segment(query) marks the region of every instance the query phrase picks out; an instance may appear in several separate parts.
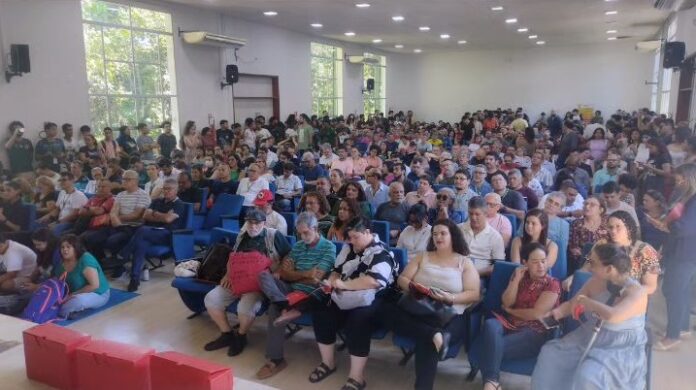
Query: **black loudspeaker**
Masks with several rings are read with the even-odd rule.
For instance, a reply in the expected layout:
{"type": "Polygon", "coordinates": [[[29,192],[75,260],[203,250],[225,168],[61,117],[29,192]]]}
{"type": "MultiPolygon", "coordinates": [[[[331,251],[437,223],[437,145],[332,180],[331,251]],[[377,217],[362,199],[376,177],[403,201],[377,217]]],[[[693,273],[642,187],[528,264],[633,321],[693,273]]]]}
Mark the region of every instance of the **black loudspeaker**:
{"type": "Polygon", "coordinates": [[[366,80],[366,87],[367,91],[373,91],[375,87],[375,80],[372,78],[370,78],[366,80]]]}
{"type": "Polygon", "coordinates": [[[239,73],[238,66],[236,65],[227,65],[226,68],[226,80],[227,84],[233,84],[238,82],[239,78],[239,73]]]}
{"type": "Polygon", "coordinates": [[[16,73],[30,73],[30,68],[29,45],[23,44],[12,44],[10,47],[11,64],[10,68],[11,72],[16,73]]]}
{"type": "Polygon", "coordinates": [[[664,46],[663,68],[672,68],[679,67],[682,63],[685,57],[685,42],[666,42],[664,46]]]}

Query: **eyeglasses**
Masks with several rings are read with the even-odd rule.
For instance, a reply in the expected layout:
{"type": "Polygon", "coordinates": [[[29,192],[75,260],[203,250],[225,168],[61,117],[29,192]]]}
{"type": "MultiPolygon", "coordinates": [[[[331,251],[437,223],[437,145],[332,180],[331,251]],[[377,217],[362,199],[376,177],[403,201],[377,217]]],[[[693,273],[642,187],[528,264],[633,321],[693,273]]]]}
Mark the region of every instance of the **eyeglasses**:
{"type": "Polygon", "coordinates": [[[486,205],[489,207],[495,207],[500,205],[497,203],[492,203],[486,202],[486,205]]]}
{"type": "Polygon", "coordinates": [[[436,196],[437,200],[447,200],[450,198],[446,195],[438,195],[436,196]]]}

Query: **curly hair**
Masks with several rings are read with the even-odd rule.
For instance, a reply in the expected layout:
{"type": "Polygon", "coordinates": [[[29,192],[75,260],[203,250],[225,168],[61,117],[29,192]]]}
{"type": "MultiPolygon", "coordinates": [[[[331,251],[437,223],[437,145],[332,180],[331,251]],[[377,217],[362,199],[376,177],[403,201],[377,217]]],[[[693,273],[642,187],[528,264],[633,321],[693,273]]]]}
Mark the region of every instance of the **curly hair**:
{"type": "Polygon", "coordinates": [[[609,218],[614,218],[619,220],[623,223],[627,230],[629,235],[629,239],[632,246],[640,237],[640,231],[636,222],[632,216],[627,211],[619,210],[615,211],[609,215],[609,218]]]}
{"type": "Polygon", "coordinates": [[[337,217],[334,223],[334,227],[337,229],[341,229],[351,220],[357,217],[362,216],[362,210],[360,206],[359,202],[354,199],[350,199],[344,198],[339,203],[339,210],[341,203],[345,202],[348,206],[350,215],[347,221],[342,221],[337,217]]]}
{"type": "Polygon", "coordinates": [[[346,182],[340,189],[337,194],[339,198],[346,199],[346,195],[348,187],[351,186],[355,188],[357,190],[358,194],[357,201],[359,202],[363,202],[367,200],[364,190],[360,184],[356,182],[346,182]]]}
{"type": "Polygon", "coordinates": [[[326,197],[322,194],[316,191],[309,191],[304,194],[301,198],[299,205],[299,211],[302,212],[306,211],[306,199],[309,197],[314,197],[319,204],[319,208],[320,208],[319,212],[323,215],[330,213],[331,209],[330,205],[326,197]]]}

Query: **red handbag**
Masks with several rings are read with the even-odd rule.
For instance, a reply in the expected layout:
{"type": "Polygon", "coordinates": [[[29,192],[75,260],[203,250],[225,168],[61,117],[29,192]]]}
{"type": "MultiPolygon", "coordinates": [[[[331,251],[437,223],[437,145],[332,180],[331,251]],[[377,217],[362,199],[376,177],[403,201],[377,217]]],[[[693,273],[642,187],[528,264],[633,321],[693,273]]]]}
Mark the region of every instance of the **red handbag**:
{"type": "Polygon", "coordinates": [[[235,296],[240,296],[243,294],[251,292],[261,292],[258,277],[261,272],[269,269],[272,263],[270,259],[259,252],[255,251],[251,252],[234,252],[229,255],[227,266],[227,276],[232,287],[232,291],[235,296]]]}

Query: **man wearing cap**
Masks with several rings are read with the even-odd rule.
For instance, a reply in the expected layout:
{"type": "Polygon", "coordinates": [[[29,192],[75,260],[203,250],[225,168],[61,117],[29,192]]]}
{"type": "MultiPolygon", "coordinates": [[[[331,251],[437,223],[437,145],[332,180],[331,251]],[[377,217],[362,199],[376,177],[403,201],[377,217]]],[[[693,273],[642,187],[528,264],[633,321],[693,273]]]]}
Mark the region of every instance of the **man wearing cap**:
{"type": "MultiPolygon", "coordinates": [[[[227,347],[229,356],[236,356],[243,351],[247,343],[246,333],[252,325],[258,311],[261,307],[264,295],[260,292],[249,292],[236,297],[232,292],[232,287],[228,276],[224,275],[219,284],[205,296],[205,305],[208,313],[222,333],[218,338],[205,345],[204,350],[211,351],[227,347]],[[227,319],[226,308],[231,304],[238,301],[237,314],[239,321],[239,328],[233,331],[227,319]]],[[[251,209],[246,213],[245,224],[237,238],[233,250],[237,252],[259,252],[272,260],[271,271],[277,272],[281,261],[290,253],[291,247],[284,235],[274,229],[265,226],[266,214],[256,209],[251,209]]]]}
{"type": "Polygon", "coordinates": [[[277,208],[282,211],[290,211],[293,198],[301,196],[303,188],[302,183],[298,176],[294,175],[295,165],[290,162],[283,163],[283,175],[279,176],[275,179],[276,187],[276,194],[277,208]]]}
{"type": "Polygon", "coordinates": [[[274,198],[273,193],[269,190],[261,190],[254,201],[254,204],[257,210],[263,212],[266,218],[265,226],[276,229],[284,235],[287,235],[288,228],[285,218],[279,213],[273,210],[273,204],[274,198]]]}

